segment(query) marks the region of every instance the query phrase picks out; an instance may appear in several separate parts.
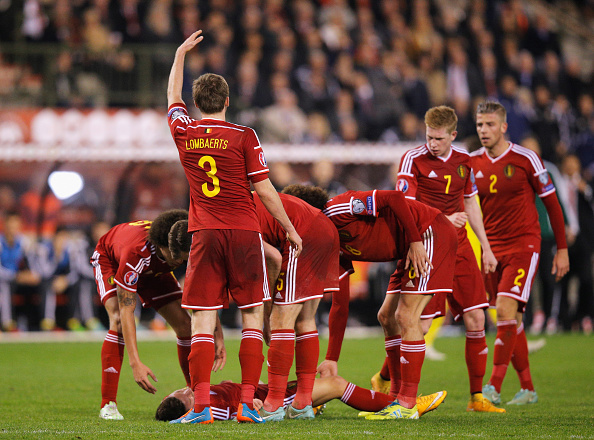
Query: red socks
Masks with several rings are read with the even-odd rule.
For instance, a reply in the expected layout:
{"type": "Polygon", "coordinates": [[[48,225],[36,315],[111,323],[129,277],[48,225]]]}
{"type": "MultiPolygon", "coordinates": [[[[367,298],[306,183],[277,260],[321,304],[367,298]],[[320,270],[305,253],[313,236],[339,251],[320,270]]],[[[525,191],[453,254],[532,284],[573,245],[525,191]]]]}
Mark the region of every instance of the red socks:
{"type": "Polygon", "coordinates": [[[351,407],[361,411],[366,411],[377,412],[384,408],[393,402],[393,399],[388,395],[359,387],[351,383],[349,383],[346,388],[343,395],[340,400],[351,407]]]}
{"type": "MultiPolygon", "coordinates": [[[[385,339],[385,347],[387,355],[387,360],[389,371],[389,376],[391,381],[390,396],[396,398],[401,386],[401,366],[400,361],[402,340],[400,334],[395,336],[387,337],[385,339]]],[[[384,368],[382,368],[382,373],[379,373],[383,376],[383,372],[384,368]]]]}
{"type": "Polygon", "coordinates": [[[264,405],[264,409],[268,411],[273,411],[282,406],[283,406],[287,383],[290,370],[294,359],[295,332],[291,329],[272,330],[271,337],[270,347],[268,351],[268,393],[264,405]]]}
{"type": "MultiPolygon", "coordinates": [[[[245,403],[250,409],[253,409],[253,400],[255,391],[259,381],[264,357],[262,353],[263,345],[263,334],[261,330],[257,329],[244,329],[242,332],[242,338],[239,353],[239,357],[242,373],[241,403],[245,403]]],[[[209,371],[212,366],[212,362],[208,365],[209,371]]]]}
{"type": "Polygon", "coordinates": [[[386,359],[385,357],[384,362],[380,371],[380,375],[383,380],[390,380],[390,374],[388,357],[386,354],[386,359]]]}
{"type": "Polygon", "coordinates": [[[120,374],[123,361],[125,344],[123,335],[113,331],[109,330],[104,340],[101,351],[102,377],[101,393],[102,397],[101,408],[111,401],[116,402],[117,393],[120,374]]]}
{"type": "Polygon", "coordinates": [[[421,371],[425,355],[425,342],[423,339],[416,341],[402,341],[400,351],[401,377],[402,383],[397,398],[398,402],[403,406],[407,408],[413,408],[416,403],[416,399],[421,375],[421,371]]]}
{"type": "Polygon", "coordinates": [[[518,375],[520,382],[521,388],[534,391],[529,365],[527,340],[524,329],[524,325],[522,322],[517,329],[517,334],[516,341],[511,359],[512,364],[518,375]]]}
{"type": "Polygon", "coordinates": [[[209,334],[194,334],[191,340],[191,351],[189,357],[189,368],[191,379],[191,386],[194,391],[195,402],[194,407],[194,411],[199,413],[206,407],[210,407],[210,375],[215,356],[214,339],[213,335],[209,334]]]}
{"type": "Polygon", "coordinates": [[[296,361],[297,389],[295,397],[292,406],[297,409],[302,409],[306,406],[312,404],[312,394],[317,368],[317,364],[319,356],[319,340],[317,331],[312,331],[299,334],[296,338],[296,347],[295,345],[296,361]]]}
{"type": "Polygon", "coordinates": [[[501,386],[507,370],[508,365],[509,365],[516,341],[517,332],[516,330],[517,322],[515,318],[511,320],[497,322],[497,334],[494,346],[494,362],[492,374],[489,383],[494,386],[497,392],[501,392],[501,386]]]}
{"type": "Polygon", "coordinates": [[[483,379],[486,369],[488,349],[485,336],[485,329],[478,331],[467,331],[466,334],[465,357],[469,376],[470,386],[470,393],[472,394],[481,392],[483,379]]]}
{"type": "Polygon", "coordinates": [[[189,360],[188,360],[191,350],[191,338],[177,338],[177,350],[179,363],[185,378],[187,386],[191,386],[191,381],[189,369],[189,360]]]}

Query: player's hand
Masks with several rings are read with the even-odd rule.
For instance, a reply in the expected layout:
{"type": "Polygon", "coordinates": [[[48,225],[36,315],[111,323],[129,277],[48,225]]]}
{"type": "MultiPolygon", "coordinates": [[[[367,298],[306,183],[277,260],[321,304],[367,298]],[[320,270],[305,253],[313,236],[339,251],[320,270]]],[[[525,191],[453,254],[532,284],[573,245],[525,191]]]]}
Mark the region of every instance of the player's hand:
{"type": "Polygon", "coordinates": [[[563,249],[558,249],[553,260],[552,269],[551,273],[556,276],[556,282],[560,281],[567,273],[569,271],[570,267],[568,252],[567,248],[563,249]]]}
{"type": "Polygon", "coordinates": [[[200,35],[202,32],[202,30],[198,30],[191,35],[178,47],[177,51],[182,54],[184,54],[188,52],[192,49],[199,43],[202,41],[204,37],[200,35]]]}
{"type": "Polygon", "coordinates": [[[253,406],[256,411],[258,411],[263,407],[263,403],[260,399],[254,398],[253,401],[253,406]]]}
{"type": "Polygon", "coordinates": [[[302,251],[302,240],[298,233],[294,230],[291,232],[287,232],[287,239],[295,250],[295,253],[294,257],[296,258],[299,256],[302,251]]]}
{"type": "Polygon", "coordinates": [[[318,366],[317,370],[317,374],[319,374],[321,378],[326,377],[330,377],[339,375],[338,374],[337,363],[338,362],[329,360],[325,360],[318,366]]]}
{"type": "Polygon", "coordinates": [[[498,263],[491,249],[486,249],[488,250],[483,249],[482,261],[483,265],[483,270],[485,274],[491,273],[495,271],[498,263]]]}
{"type": "Polygon", "coordinates": [[[422,242],[412,242],[410,245],[406,260],[405,266],[405,270],[408,270],[411,265],[414,269],[415,273],[426,277],[428,269],[433,268],[433,267],[422,242]]]}
{"type": "Polygon", "coordinates": [[[220,347],[215,347],[215,357],[212,369],[213,372],[215,372],[223,369],[226,364],[226,356],[227,358],[226,349],[223,343],[220,347]]]}
{"type": "Polygon", "coordinates": [[[467,222],[468,216],[466,212],[457,212],[455,213],[450,215],[446,215],[446,216],[452,223],[456,228],[460,228],[465,226],[466,222],[467,222]]]}
{"type": "Polygon", "coordinates": [[[158,380],[150,368],[140,362],[137,366],[132,366],[133,376],[137,384],[144,390],[151,394],[155,394],[157,390],[149,380],[149,376],[154,382],[158,382],[158,380]]]}

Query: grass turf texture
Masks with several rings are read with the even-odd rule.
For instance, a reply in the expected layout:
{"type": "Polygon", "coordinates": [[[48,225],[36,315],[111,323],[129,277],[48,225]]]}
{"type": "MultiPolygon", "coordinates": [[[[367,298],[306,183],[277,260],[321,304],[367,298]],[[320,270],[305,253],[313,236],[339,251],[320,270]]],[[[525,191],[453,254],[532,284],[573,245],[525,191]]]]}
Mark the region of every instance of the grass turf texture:
{"type": "MultiPolygon", "coordinates": [[[[438,339],[436,348],[449,356],[445,362],[424,361],[420,392],[426,394],[443,389],[448,390],[448,397],[441,407],[416,421],[367,421],[357,417],[357,411],[336,400],[329,403],[324,414],[313,421],[289,421],[259,425],[240,425],[235,422],[216,422],[212,425],[173,426],[153,420],[155,409],[164,396],[184,383],[178,366],[175,342],[139,342],[140,356],[159,378],[157,395],[151,395],[141,390],[134,381],[126,358],[123,366],[118,397],[118,405],[125,421],[106,421],[98,418],[100,398],[100,343],[0,344],[0,439],[111,439],[194,438],[244,438],[250,436],[261,438],[394,438],[500,438],[543,439],[594,438],[593,339],[582,335],[561,335],[548,338],[546,347],[531,356],[532,375],[539,395],[539,403],[528,406],[506,406],[508,414],[489,414],[467,413],[468,388],[464,352],[464,339],[460,337],[438,339]]],[[[384,355],[382,338],[345,341],[338,374],[360,386],[369,387],[369,379],[380,368],[384,355]]],[[[223,372],[213,373],[213,383],[225,379],[240,381],[240,371],[237,357],[239,341],[231,340],[227,342],[228,362],[223,372]]],[[[502,390],[502,402],[508,402],[519,389],[519,382],[511,365],[502,390]]],[[[492,353],[489,354],[487,377],[491,369],[492,353]]],[[[322,354],[328,341],[322,341],[322,354]]],[[[261,379],[266,380],[265,365],[261,379]]],[[[493,346],[492,335],[489,339],[489,347],[493,346]]]]}

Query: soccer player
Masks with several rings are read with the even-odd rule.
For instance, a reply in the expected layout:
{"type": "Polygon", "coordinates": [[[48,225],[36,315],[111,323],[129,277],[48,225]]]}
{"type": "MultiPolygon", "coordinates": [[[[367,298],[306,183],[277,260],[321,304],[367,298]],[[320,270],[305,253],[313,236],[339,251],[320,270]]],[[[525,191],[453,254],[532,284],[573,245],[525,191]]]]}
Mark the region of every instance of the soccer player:
{"type": "MultiPolygon", "coordinates": [[[[153,221],[138,221],[116,225],[100,238],[91,259],[99,295],[109,317],[109,329],[101,350],[102,371],[102,397],[100,418],[115,420],[124,419],[117,409],[116,398],[125,346],[135,381],[146,391],[153,394],[157,391],[148,377],[156,381],[156,377],[149,367],[142,363],[139,356],[137,344],[134,312],[138,294],[144,307],[152,307],[168,322],[176,333],[179,362],[188,385],[190,381],[188,361],[190,342],[190,317],[181,307],[182,290],[172,272],[188,255],[172,258],[168,246],[168,234],[174,223],[189,216],[186,210],[170,210],[161,214],[153,221]]],[[[216,368],[222,367],[225,361],[224,344],[219,330],[217,341],[218,352],[216,368]]]]}
{"type": "Polygon", "coordinates": [[[485,285],[492,298],[496,295],[497,333],[494,349],[493,370],[489,381],[482,389],[483,396],[498,405],[501,401],[500,393],[502,383],[511,359],[519,375],[521,389],[508,404],[523,404],[536,403],[538,398],[532,382],[529,365],[527,344],[522,319],[539,262],[540,242],[540,229],[535,202],[535,194],[540,197],[547,210],[558,248],[551,268],[558,281],[569,271],[569,263],[562,210],[558,201],[555,188],[540,157],[532,151],[507,141],[504,136],[507,130],[506,109],[497,102],[486,101],[478,105],[476,113],[476,128],[483,148],[471,153],[471,165],[474,172],[484,218],[485,230],[498,264],[496,271],[486,275],[485,285]]]}
{"type": "Polygon", "coordinates": [[[189,362],[195,399],[194,409],[174,423],[213,423],[209,392],[211,368],[215,353],[213,335],[219,310],[227,302],[229,292],[242,313],[243,329],[239,357],[242,368],[242,396],[237,418],[240,422],[260,423],[264,421],[253,408],[253,395],[260,376],[263,360],[262,349],[263,301],[269,299],[268,287],[261,235],[250,186],[250,181],[263,203],[286,232],[286,236],[294,248],[296,258],[301,251],[301,239],[285,213],[277,193],[267,176],[269,170],[257,136],[254,129],[226,122],[225,117],[229,102],[229,86],[223,77],[208,72],[194,81],[192,91],[194,102],[203,117],[199,120],[191,119],[181,97],[185,54],[203,40],[200,30],[193,34],[177,49],[170,74],[167,94],[168,104],[168,121],[190,188],[190,210],[188,231],[193,235],[181,306],[192,311],[192,341],[189,362]]]}
{"type": "MultiPolygon", "coordinates": [[[[334,399],[339,399],[351,407],[361,411],[374,412],[379,410],[392,402],[391,396],[359,387],[339,376],[332,377],[316,378],[313,384],[312,396],[314,408],[320,406],[334,399]]],[[[210,386],[210,392],[213,400],[212,407],[214,418],[218,420],[229,420],[236,417],[236,409],[240,400],[241,392],[241,385],[228,381],[224,381],[219,384],[210,386]]],[[[167,421],[175,419],[192,408],[194,400],[194,394],[190,388],[186,387],[175,391],[164,398],[157,409],[155,419],[161,421],[167,421]]],[[[419,416],[437,408],[445,399],[447,395],[446,390],[420,397],[419,410],[419,416]]],[[[294,381],[288,383],[283,394],[283,404],[288,408],[296,398],[298,384],[294,381]]],[[[254,407],[259,409],[263,405],[262,401],[269,392],[269,385],[259,384],[255,392],[254,407]]]]}
{"type": "Polygon", "coordinates": [[[484,310],[489,306],[481,273],[464,227],[467,219],[481,244],[483,266],[486,273],[494,272],[497,262],[485,234],[481,212],[475,197],[477,192],[470,164],[470,155],[464,150],[451,145],[457,134],[457,116],[452,108],[444,106],[430,108],[425,114],[426,144],[406,152],[401,161],[398,175],[397,188],[409,199],[415,199],[438,209],[447,216],[457,229],[458,240],[453,291],[447,294],[439,293],[434,296],[423,312],[422,316],[424,328],[428,329],[434,317],[445,316],[445,305],[446,297],[455,320],[462,319],[466,328],[465,356],[470,382],[470,398],[467,411],[494,412],[506,412],[496,407],[481,395],[483,377],[486,369],[488,351],[485,335],[485,321],[484,310]]]}
{"type": "Polygon", "coordinates": [[[419,202],[405,199],[404,195],[397,191],[348,191],[329,200],[327,194],[319,188],[296,185],[291,185],[282,191],[302,198],[317,208],[322,207],[339,231],[341,254],[341,275],[340,292],[334,294],[330,317],[330,339],[326,360],[317,368],[322,376],[336,375],[338,358],[348,315],[348,274],[352,272],[352,261],[389,261],[400,260],[396,271],[391,277],[389,290],[378,316],[386,337],[386,349],[390,364],[390,374],[394,376],[394,386],[397,390],[395,402],[376,414],[368,415],[367,419],[418,418],[416,399],[425,349],[420,317],[431,296],[439,292],[451,292],[454,266],[454,260],[447,257],[456,250],[456,232],[451,222],[437,210],[419,202]],[[402,335],[402,345],[397,359],[393,347],[398,335],[402,335]],[[395,379],[397,374],[402,375],[402,381],[395,379]],[[400,362],[401,355],[407,362],[400,362]]]}

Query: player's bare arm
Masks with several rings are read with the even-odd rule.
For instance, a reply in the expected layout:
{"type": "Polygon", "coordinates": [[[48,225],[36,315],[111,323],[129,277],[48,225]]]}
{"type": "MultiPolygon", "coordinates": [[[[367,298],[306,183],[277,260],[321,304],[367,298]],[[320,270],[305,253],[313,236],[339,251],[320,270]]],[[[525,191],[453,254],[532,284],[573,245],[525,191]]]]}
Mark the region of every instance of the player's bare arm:
{"type": "Polygon", "coordinates": [[[302,242],[301,238],[295,229],[287,215],[284,209],[281,201],[276,190],[268,178],[259,182],[253,183],[254,188],[260,199],[269,212],[279,223],[287,233],[287,239],[295,250],[295,259],[299,256],[302,250],[302,242]]]}
{"type": "Polygon", "coordinates": [[[554,257],[552,267],[551,273],[556,276],[556,282],[560,281],[568,272],[570,268],[569,258],[568,253],[568,248],[558,249],[554,257]]]}
{"type": "Polygon", "coordinates": [[[193,49],[195,46],[203,40],[202,30],[198,30],[185,40],[177,49],[169,78],[167,94],[168,106],[177,103],[183,103],[182,99],[183,73],[184,62],[186,53],[193,49]]]}
{"type": "Polygon", "coordinates": [[[553,260],[551,273],[555,275],[558,282],[566,275],[569,270],[570,266],[567,247],[567,243],[565,235],[565,225],[561,208],[556,193],[553,193],[541,199],[547,211],[557,246],[557,251],[553,260]]]}
{"type": "Polygon", "coordinates": [[[456,212],[445,217],[455,226],[453,227],[459,228],[464,227],[468,219],[468,216],[466,212],[456,212]]]}
{"type": "Polygon", "coordinates": [[[476,235],[482,247],[482,261],[484,273],[494,272],[497,266],[497,261],[491,249],[484,227],[482,214],[476,197],[469,197],[464,199],[465,212],[467,213],[469,222],[472,229],[476,235]]]}
{"type": "Polygon", "coordinates": [[[136,327],[134,315],[134,311],[136,307],[136,292],[130,292],[117,285],[117,293],[122,330],[130,365],[133,371],[133,375],[136,382],[141,388],[153,395],[157,390],[148,379],[149,375],[156,383],[157,379],[150,369],[141,362],[139,357],[137,344],[136,331],[136,327]]]}
{"type": "Polygon", "coordinates": [[[215,353],[215,357],[212,369],[213,372],[215,372],[223,369],[226,363],[226,358],[227,356],[224,341],[223,331],[221,323],[217,313],[216,322],[216,326],[214,332],[215,353]]]}

